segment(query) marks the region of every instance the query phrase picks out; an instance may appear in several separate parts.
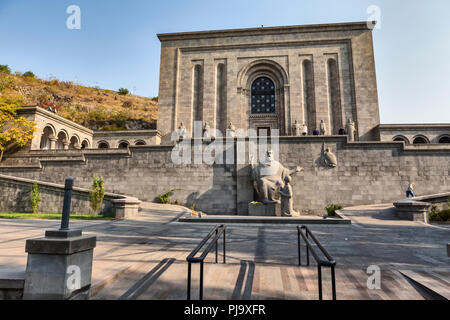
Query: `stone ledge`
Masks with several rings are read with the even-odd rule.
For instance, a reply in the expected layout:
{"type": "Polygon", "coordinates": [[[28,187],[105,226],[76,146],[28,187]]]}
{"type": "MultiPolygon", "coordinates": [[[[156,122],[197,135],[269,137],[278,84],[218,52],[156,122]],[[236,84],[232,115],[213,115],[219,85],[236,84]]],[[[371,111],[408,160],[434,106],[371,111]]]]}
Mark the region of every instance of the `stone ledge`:
{"type": "Polygon", "coordinates": [[[342,219],[338,219],[330,218],[325,219],[317,217],[268,217],[246,216],[212,216],[210,215],[202,218],[192,217],[187,217],[185,216],[178,219],[178,222],[196,223],[242,223],[249,224],[247,223],[264,224],[351,224],[351,220],[346,218],[342,219]]]}
{"type": "Polygon", "coordinates": [[[393,203],[396,209],[396,214],[399,218],[404,219],[415,221],[422,221],[428,224],[428,215],[432,205],[431,203],[418,201],[414,199],[403,199],[393,203]]]}
{"type": "Polygon", "coordinates": [[[13,289],[19,290],[23,290],[24,287],[25,271],[24,269],[15,270],[11,270],[7,269],[9,270],[0,270],[0,290],[15,290],[13,289]]]}
{"type": "Polygon", "coordinates": [[[58,238],[54,238],[48,237],[36,239],[30,239],[26,241],[26,246],[25,251],[30,254],[45,254],[68,255],[73,254],[79,252],[86,251],[95,248],[96,244],[96,236],[78,236],[80,237],[66,238],[68,239],[58,238]]]}
{"type": "MultiPolygon", "coordinates": [[[[112,208],[111,208],[105,214],[111,215],[118,219],[122,219],[133,216],[138,214],[138,211],[141,201],[133,197],[106,192],[104,199],[104,203],[108,203],[109,207],[112,203],[112,208]]],[[[11,183],[15,185],[26,185],[31,187],[35,181],[35,180],[19,177],[4,175],[0,174],[0,181],[6,181],[7,183],[11,183]]],[[[62,203],[62,198],[64,194],[64,185],[57,184],[48,182],[36,181],[40,188],[56,191],[60,194],[62,203]]],[[[89,196],[90,190],[85,188],[73,187],[73,195],[78,194],[89,203],[89,196]]]]}

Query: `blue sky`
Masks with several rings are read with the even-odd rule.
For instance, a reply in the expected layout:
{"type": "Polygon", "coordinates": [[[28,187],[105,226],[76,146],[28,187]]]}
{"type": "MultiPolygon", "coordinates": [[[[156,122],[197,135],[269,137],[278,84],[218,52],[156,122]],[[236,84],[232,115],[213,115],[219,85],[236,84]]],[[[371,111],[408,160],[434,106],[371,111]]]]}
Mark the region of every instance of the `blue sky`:
{"type": "Polygon", "coordinates": [[[271,26],[364,21],[368,19],[367,8],[371,5],[377,5],[381,10],[380,29],[374,30],[374,45],[381,118],[382,123],[415,123],[450,122],[450,28],[448,20],[450,13],[450,0],[419,1],[413,0],[392,0],[382,1],[368,0],[225,0],[168,0],[162,1],[124,0],[0,0],[0,64],[8,64],[13,71],[32,71],[41,78],[55,77],[62,80],[75,81],[81,84],[116,90],[121,87],[127,88],[139,95],[151,97],[158,95],[160,45],[156,33],[271,26]],[[70,30],[66,27],[67,7],[74,4],[81,8],[81,30],[70,30]]]}

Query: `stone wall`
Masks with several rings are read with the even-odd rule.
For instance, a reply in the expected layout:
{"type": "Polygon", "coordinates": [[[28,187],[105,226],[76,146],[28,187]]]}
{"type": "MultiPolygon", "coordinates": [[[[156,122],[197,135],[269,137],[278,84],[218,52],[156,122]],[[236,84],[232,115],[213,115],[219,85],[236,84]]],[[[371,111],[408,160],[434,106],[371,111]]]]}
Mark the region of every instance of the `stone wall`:
{"type": "Polygon", "coordinates": [[[160,145],[160,133],[156,130],[125,130],[123,131],[96,131],[94,132],[92,148],[98,148],[100,143],[105,142],[109,148],[119,148],[120,143],[124,143],[130,146],[141,145],[160,145]]]}
{"type": "MultiPolygon", "coordinates": [[[[10,212],[23,213],[32,212],[30,200],[31,188],[33,184],[34,180],[4,175],[0,175],[0,212],[10,212]]],[[[45,213],[62,213],[64,194],[64,185],[46,182],[36,181],[39,187],[41,197],[41,201],[38,208],[38,212],[45,213]]],[[[90,207],[89,194],[89,190],[75,187],[72,193],[71,210],[71,214],[95,214],[90,207]]],[[[117,202],[123,199],[128,199],[127,197],[115,194],[106,193],[99,214],[114,216],[120,215],[117,209],[117,202]]],[[[78,184],[76,180],[75,182],[76,186],[78,184]]],[[[49,178],[47,181],[51,181],[49,178]]]]}
{"type": "MultiPolygon", "coordinates": [[[[295,175],[292,182],[295,194],[295,208],[305,213],[317,214],[322,213],[325,206],[332,203],[340,204],[344,206],[392,202],[405,197],[404,192],[409,181],[415,181],[417,195],[432,194],[450,191],[450,146],[443,145],[415,146],[406,146],[401,142],[360,142],[348,143],[346,136],[327,136],[323,137],[280,137],[280,162],[291,169],[301,165],[305,170],[300,174],[295,175]],[[325,168],[317,164],[323,145],[336,155],[338,163],[336,168],[325,168]]],[[[68,161],[63,150],[49,154],[39,165],[43,168],[15,167],[0,167],[0,173],[62,184],[67,176],[75,177],[76,186],[89,188],[92,182],[92,177],[95,172],[104,177],[106,191],[125,194],[144,200],[153,201],[158,194],[170,189],[177,189],[172,196],[172,201],[177,200],[189,207],[195,203],[196,208],[211,214],[247,214],[247,203],[253,201],[253,191],[249,177],[250,169],[249,164],[237,165],[205,164],[175,165],[171,159],[172,146],[155,146],[151,147],[130,147],[128,152],[117,150],[108,150],[104,153],[79,150],[70,152],[80,152],[85,160],[68,161]],[[58,157],[63,157],[65,161],[59,161],[58,157]]]]}
{"type": "Polygon", "coordinates": [[[392,141],[396,138],[398,141],[403,140],[407,144],[413,144],[416,137],[423,137],[427,143],[436,144],[443,143],[443,138],[450,139],[450,125],[446,124],[382,124],[376,129],[379,133],[380,141],[392,141]]]}

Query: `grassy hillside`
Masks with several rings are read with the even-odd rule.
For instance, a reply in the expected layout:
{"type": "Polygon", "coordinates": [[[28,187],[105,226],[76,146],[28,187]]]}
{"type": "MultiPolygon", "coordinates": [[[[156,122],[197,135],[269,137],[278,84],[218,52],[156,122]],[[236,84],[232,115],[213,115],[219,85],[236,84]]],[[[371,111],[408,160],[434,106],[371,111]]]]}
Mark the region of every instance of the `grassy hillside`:
{"type": "Polygon", "coordinates": [[[20,101],[25,105],[37,105],[46,109],[50,107],[57,110],[58,115],[95,130],[153,129],[156,127],[157,111],[157,103],[154,99],[127,94],[120,94],[114,91],[84,86],[57,80],[46,80],[40,79],[31,74],[11,74],[6,66],[0,69],[0,96],[20,101]]]}

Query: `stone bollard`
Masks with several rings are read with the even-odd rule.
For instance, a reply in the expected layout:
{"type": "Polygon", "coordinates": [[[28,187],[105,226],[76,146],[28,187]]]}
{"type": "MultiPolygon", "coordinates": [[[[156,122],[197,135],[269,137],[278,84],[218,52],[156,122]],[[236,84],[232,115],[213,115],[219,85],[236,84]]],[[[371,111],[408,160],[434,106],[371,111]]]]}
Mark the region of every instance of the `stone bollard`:
{"type": "Polygon", "coordinates": [[[61,228],[58,230],[47,230],[44,238],[26,240],[26,250],[28,257],[25,278],[23,300],[54,300],[77,299],[88,299],[89,293],[91,282],[93,255],[93,250],[96,245],[96,236],[83,236],[81,229],[70,229],[69,224],[71,195],[73,184],[73,178],[67,178],[65,185],[65,192],[61,228]]]}

